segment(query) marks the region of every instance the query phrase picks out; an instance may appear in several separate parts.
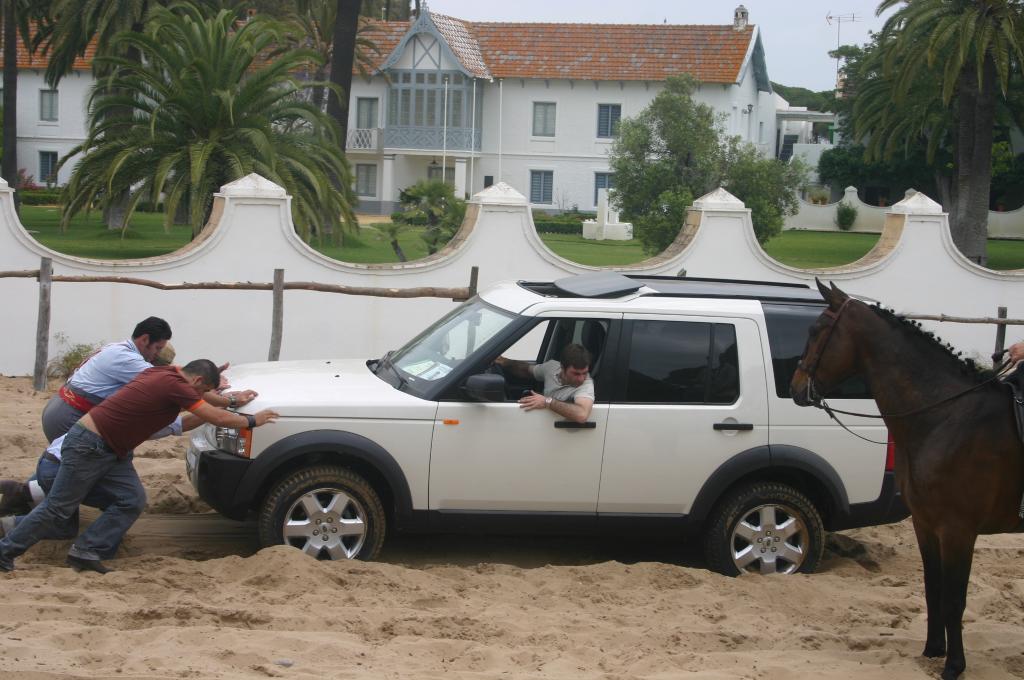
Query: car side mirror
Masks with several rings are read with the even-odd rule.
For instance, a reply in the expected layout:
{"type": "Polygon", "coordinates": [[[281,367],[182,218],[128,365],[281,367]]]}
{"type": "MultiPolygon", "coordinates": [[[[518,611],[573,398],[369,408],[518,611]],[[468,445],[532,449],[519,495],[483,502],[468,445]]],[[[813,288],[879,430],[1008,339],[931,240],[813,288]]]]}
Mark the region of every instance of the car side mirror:
{"type": "Polygon", "coordinates": [[[500,402],[505,401],[506,397],[505,392],[505,380],[503,375],[484,373],[469,376],[465,384],[465,389],[471,398],[477,401],[486,402],[500,402]]]}

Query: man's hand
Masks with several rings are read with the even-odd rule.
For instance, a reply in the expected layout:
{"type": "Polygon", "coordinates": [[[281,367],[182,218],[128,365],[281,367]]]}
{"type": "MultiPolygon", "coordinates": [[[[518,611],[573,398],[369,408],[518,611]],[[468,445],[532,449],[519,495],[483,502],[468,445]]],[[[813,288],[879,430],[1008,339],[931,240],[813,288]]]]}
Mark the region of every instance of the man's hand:
{"type": "Polygon", "coordinates": [[[547,398],[531,390],[530,394],[522,397],[518,402],[520,407],[521,408],[527,411],[545,409],[547,408],[547,398]]]}
{"type": "Polygon", "coordinates": [[[254,419],[255,417],[257,427],[270,422],[275,422],[280,415],[276,412],[269,409],[265,409],[254,414],[254,419]]]}
{"type": "Polygon", "coordinates": [[[1017,362],[1024,359],[1024,342],[1019,342],[1010,346],[1008,350],[1009,358],[1012,362],[1017,362]]]}
{"type": "Polygon", "coordinates": [[[234,398],[234,406],[242,406],[247,404],[254,400],[259,394],[253,390],[243,390],[234,392],[226,393],[223,395],[229,399],[234,398]]]}

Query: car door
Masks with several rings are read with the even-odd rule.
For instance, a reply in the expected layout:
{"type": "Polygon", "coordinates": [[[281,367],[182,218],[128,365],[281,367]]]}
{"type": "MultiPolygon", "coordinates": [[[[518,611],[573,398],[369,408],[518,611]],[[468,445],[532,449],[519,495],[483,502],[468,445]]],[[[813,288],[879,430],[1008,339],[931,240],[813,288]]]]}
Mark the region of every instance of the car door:
{"type": "MultiPolygon", "coordinates": [[[[607,397],[602,400],[601,381],[596,379],[597,398],[588,423],[583,426],[566,422],[549,410],[525,411],[518,407],[519,393],[509,394],[507,401],[482,403],[462,398],[452,398],[440,401],[435,423],[430,465],[429,506],[433,510],[595,513],[608,411],[607,397]]],[[[551,342],[585,341],[586,330],[595,322],[591,315],[572,313],[553,313],[542,318],[502,352],[508,359],[540,361],[552,354],[551,342]]],[[[621,315],[602,314],[599,320],[606,329],[621,315]]],[[[601,335],[599,352],[610,341],[606,332],[601,335]]]]}
{"type": "Polygon", "coordinates": [[[768,444],[768,419],[765,369],[757,324],[751,319],[695,316],[627,314],[623,326],[616,392],[610,408],[598,508],[599,513],[687,514],[702,485],[718,467],[737,453],[768,444]]]}

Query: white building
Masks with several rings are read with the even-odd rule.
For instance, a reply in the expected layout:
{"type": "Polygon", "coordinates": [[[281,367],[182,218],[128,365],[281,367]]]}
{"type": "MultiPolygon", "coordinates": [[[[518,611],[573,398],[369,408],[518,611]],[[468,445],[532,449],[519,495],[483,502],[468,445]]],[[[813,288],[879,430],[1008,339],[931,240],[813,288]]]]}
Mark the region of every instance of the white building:
{"type": "Polygon", "coordinates": [[[442,177],[442,164],[458,195],[473,193],[503,180],[528,197],[533,208],[595,210],[598,190],[613,183],[606,160],[620,118],[635,116],[651,102],[669,75],[688,73],[700,82],[696,97],[724,116],[726,132],[760,146],[766,154],[775,154],[776,112],[758,28],[749,24],[746,8],[738,7],[731,25],[666,25],[552,24],[471,22],[428,12],[411,22],[381,22],[365,34],[381,48],[377,70],[370,79],[357,78],[353,86],[348,148],[362,210],[388,212],[395,208],[400,190],[426,177],[442,177]]]}
{"type": "MultiPolygon", "coordinates": [[[[758,146],[765,154],[778,156],[785,136],[777,111],[789,106],[771,90],[760,33],[741,4],[735,11],[731,25],[639,25],[470,22],[425,11],[416,21],[375,22],[363,34],[379,47],[372,77],[354,77],[347,147],[362,211],[388,213],[396,208],[400,191],[421,179],[446,176],[455,186],[457,195],[469,195],[502,180],[527,196],[533,207],[553,211],[571,209],[596,210],[597,190],[614,184],[606,159],[621,118],[635,116],[651,102],[669,75],[687,73],[700,82],[695,97],[722,115],[726,132],[758,146]]],[[[85,138],[87,96],[92,81],[89,52],[53,91],[43,82],[43,59],[19,53],[18,163],[40,183],[67,183],[72,163],[53,174],[55,162],[85,138]]]]}

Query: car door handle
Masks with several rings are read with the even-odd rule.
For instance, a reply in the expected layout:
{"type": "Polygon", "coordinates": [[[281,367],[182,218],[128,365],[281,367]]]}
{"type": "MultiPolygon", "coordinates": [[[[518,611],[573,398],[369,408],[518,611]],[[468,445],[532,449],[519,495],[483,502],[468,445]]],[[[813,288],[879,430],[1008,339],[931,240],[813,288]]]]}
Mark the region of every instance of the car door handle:
{"type": "Polygon", "coordinates": [[[554,426],[557,429],[596,429],[596,422],[590,421],[580,423],[566,420],[562,420],[558,421],[555,421],[554,426]]]}
{"type": "Polygon", "coordinates": [[[754,426],[752,423],[730,423],[725,422],[721,423],[713,423],[713,429],[717,431],[748,431],[753,430],[754,426]]]}

